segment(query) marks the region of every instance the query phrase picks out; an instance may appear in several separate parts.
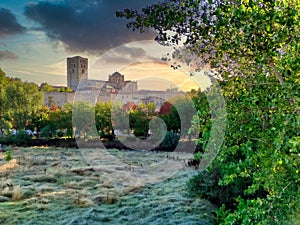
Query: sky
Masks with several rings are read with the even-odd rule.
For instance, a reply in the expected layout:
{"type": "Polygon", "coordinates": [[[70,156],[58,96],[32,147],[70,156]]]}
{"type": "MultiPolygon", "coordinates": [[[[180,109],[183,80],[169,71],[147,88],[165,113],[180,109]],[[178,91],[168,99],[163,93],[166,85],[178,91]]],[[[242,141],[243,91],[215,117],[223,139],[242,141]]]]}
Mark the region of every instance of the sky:
{"type": "Polygon", "coordinates": [[[160,45],[154,41],[156,33],[151,30],[142,34],[127,29],[126,25],[129,21],[115,16],[115,12],[126,8],[139,10],[143,7],[158,2],[158,0],[61,0],[38,1],[18,0],[0,0],[0,67],[8,76],[20,78],[24,81],[34,82],[38,84],[46,82],[52,85],[66,85],[66,58],[78,55],[89,58],[89,77],[92,79],[107,80],[108,75],[118,71],[125,75],[125,78],[138,81],[139,89],[152,89],[156,90],[169,88],[174,85],[184,89],[198,88],[199,84],[194,83],[186,71],[173,70],[169,65],[162,62],[161,58],[167,54],[172,52],[172,48],[160,45]]]}

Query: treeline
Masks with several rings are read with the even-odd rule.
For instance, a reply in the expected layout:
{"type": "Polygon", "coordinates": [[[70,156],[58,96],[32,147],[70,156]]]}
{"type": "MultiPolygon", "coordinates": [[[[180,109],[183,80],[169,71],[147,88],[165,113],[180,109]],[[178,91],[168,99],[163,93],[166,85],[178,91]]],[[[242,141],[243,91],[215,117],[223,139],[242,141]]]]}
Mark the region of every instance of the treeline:
{"type": "Polygon", "coordinates": [[[64,87],[58,86],[60,87],[50,85],[47,83],[42,83],[40,86],[40,90],[43,92],[64,92],[71,93],[72,91],[73,90],[69,87],[64,87]]]}
{"type": "MultiPolygon", "coordinates": [[[[19,79],[5,77],[5,72],[1,71],[1,90],[0,100],[1,104],[0,119],[0,136],[2,136],[2,143],[10,143],[23,144],[31,139],[30,134],[34,134],[36,139],[69,138],[74,138],[75,135],[90,140],[97,138],[105,138],[113,141],[116,132],[126,134],[132,134],[137,137],[142,138],[146,138],[154,132],[149,126],[150,121],[157,117],[161,118],[164,122],[167,130],[166,139],[162,146],[176,146],[180,134],[194,134],[198,131],[197,123],[195,123],[196,118],[192,118],[188,113],[179,114],[178,112],[183,112],[194,105],[199,109],[199,113],[203,112],[203,108],[208,107],[204,93],[194,91],[187,95],[178,96],[165,102],[158,110],[154,103],[140,104],[128,103],[124,105],[120,103],[104,102],[100,102],[93,105],[87,102],[68,103],[62,106],[58,106],[54,104],[48,106],[43,104],[43,93],[36,84],[32,83],[23,82],[19,79]],[[182,130],[182,122],[184,122],[187,129],[182,130]]],[[[201,118],[206,118],[202,114],[201,118]]]]}

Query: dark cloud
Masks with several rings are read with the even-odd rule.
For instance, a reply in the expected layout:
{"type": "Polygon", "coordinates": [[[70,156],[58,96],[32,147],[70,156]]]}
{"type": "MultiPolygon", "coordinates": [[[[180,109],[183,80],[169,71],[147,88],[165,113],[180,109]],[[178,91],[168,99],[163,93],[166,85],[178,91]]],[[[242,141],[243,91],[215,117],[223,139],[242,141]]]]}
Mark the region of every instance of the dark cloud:
{"type": "Polygon", "coordinates": [[[116,49],[118,54],[122,56],[125,56],[131,58],[137,58],[145,55],[146,53],[144,49],[143,48],[135,47],[129,47],[124,45],[122,46],[121,46],[116,49]]]}
{"type": "Polygon", "coordinates": [[[6,59],[10,60],[13,60],[18,59],[18,56],[14,54],[14,53],[7,50],[3,50],[5,51],[0,51],[0,60],[8,60],[6,59]]]}
{"type": "Polygon", "coordinates": [[[26,28],[21,25],[17,22],[16,17],[10,10],[3,8],[1,8],[0,11],[0,37],[14,34],[21,33],[25,32],[26,28]]]}
{"type": "Polygon", "coordinates": [[[99,51],[99,53],[104,53],[102,52],[128,42],[139,40],[151,39],[156,35],[152,32],[146,33],[142,35],[138,32],[133,32],[125,27],[128,20],[117,18],[114,13],[125,8],[138,9],[158,1],[156,0],[112,0],[114,1],[106,0],[63,0],[65,1],[53,3],[44,1],[29,4],[25,9],[25,14],[26,16],[39,24],[39,29],[45,31],[48,37],[54,40],[63,42],[66,46],[68,48],[74,51],[99,51]]]}
{"type": "Polygon", "coordinates": [[[97,64],[102,63],[102,65],[107,64],[128,64],[134,62],[138,60],[154,60],[154,58],[147,55],[145,50],[143,48],[137,47],[131,47],[124,45],[122,45],[112,50],[107,52],[103,55],[101,57],[98,61],[97,64]]]}

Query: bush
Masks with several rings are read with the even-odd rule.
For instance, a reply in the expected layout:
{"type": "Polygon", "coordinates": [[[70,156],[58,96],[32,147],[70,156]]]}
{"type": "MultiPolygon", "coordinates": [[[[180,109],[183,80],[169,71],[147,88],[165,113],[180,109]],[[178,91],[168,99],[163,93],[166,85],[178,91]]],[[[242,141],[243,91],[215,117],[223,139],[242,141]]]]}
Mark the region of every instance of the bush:
{"type": "Polygon", "coordinates": [[[12,156],[11,151],[7,151],[5,157],[5,159],[7,162],[11,160],[12,158],[12,156]]]}
{"type": "Polygon", "coordinates": [[[31,141],[31,136],[27,134],[28,133],[24,130],[20,130],[17,134],[12,137],[12,143],[17,145],[18,146],[26,145],[27,144],[30,139],[31,141]]]}
{"type": "Polygon", "coordinates": [[[40,135],[41,137],[46,139],[50,139],[52,135],[51,136],[52,131],[49,125],[47,125],[41,129],[40,135]]]}
{"type": "Polygon", "coordinates": [[[239,182],[224,186],[219,184],[219,180],[220,180],[222,176],[220,168],[215,166],[209,171],[206,170],[201,172],[197,175],[192,178],[188,183],[188,190],[190,195],[194,197],[196,196],[202,198],[206,199],[220,207],[224,204],[226,208],[235,209],[237,205],[236,204],[236,198],[239,196],[244,196],[243,191],[250,183],[245,179],[240,179],[239,182]]]}
{"type": "Polygon", "coordinates": [[[9,136],[5,136],[0,138],[0,142],[3,146],[5,145],[8,146],[6,145],[11,145],[12,143],[12,137],[10,134],[9,136]]]}
{"type": "Polygon", "coordinates": [[[170,131],[167,131],[166,135],[165,135],[164,139],[161,143],[160,146],[166,148],[175,148],[177,145],[180,138],[180,136],[170,131]]]}
{"type": "Polygon", "coordinates": [[[148,134],[148,128],[142,127],[136,127],[134,130],[134,134],[135,136],[140,138],[142,139],[146,139],[146,138],[148,134]]]}

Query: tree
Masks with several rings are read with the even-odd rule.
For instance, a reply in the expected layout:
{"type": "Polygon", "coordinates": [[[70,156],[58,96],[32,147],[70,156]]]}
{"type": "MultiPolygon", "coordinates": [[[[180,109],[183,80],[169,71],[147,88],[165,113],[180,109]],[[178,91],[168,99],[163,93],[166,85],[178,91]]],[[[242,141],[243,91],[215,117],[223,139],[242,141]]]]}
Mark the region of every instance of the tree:
{"type": "Polygon", "coordinates": [[[95,118],[97,131],[98,131],[101,137],[103,137],[110,134],[110,133],[113,130],[111,118],[112,118],[112,107],[113,107],[111,102],[99,102],[101,103],[97,103],[95,107],[95,118]]]}
{"type": "Polygon", "coordinates": [[[8,83],[9,82],[7,77],[6,77],[4,72],[0,69],[0,115],[1,117],[4,116],[5,112],[7,111],[6,98],[6,86],[8,83]]]}
{"type": "Polygon", "coordinates": [[[74,136],[73,135],[72,115],[72,105],[67,104],[61,108],[54,111],[50,111],[48,116],[48,120],[47,125],[41,130],[45,131],[43,132],[44,134],[46,129],[46,132],[52,134],[49,136],[62,136],[65,134],[70,137],[74,136]]]}
{"type": "Polygon", "coordinates": [[[31,116],[31,112],[37,107],[42,106],[42,97],[43,99],[42,93],[40,93],[37,85],[33,83],[26,83],[28,82],[23,83],[20,79],[14,78],[9,78],[9,82],[4,86],[5,94],[5,100],[3,103],[3,114],[10,118],[12,124],[14,128],[18,130],[20,129],[24,129],[31,116]]]}
{"type": "Polygon", "coordinates": [[[178,132],[180,129],[180,118],[176,109],[170,102],[165,102],[161,108],[160,111],[160,116],[164,121],[166,124],[168,131],[174,131],[178,132]]]}
{"type": "Polygon", "coordinates": [[[4,134],[7,135],[10,133],[10,130],[12,127],[11,123],[3,118],[1,118],[0,121],[0,134],[1,134],[0,136],[4,134]]]}
{"type": "Polygon", "coordinates": [[[42,83],[40,86],[41,91],[44,92],[54,92],[55,90],[55,88],[47,83],[42,83]]]}
{"type": "Polygon", "coordinates": [[[37,134],[37,138],[39,139],[39,135],[43,127],[44,128],[48,123],[48,118],[50,111],[49,107],[47,106],[41,106],[35,109],[34,109],[31,115],[29,129],[34,130],[36,130],[37,134]]]}
{"type": "Polygon", "coordinates": [[[172,105],[167,101],[165,102],[164,102],[159,111],[160,114],[167,114],[171,113],[171,111],[172,105]]]}
{"type": "Polygon", "coordinates": [[[134,131],[134,135],[138,137],[147,137],[149,128],[149,121],[150,121],[145,112],[138,108],[135,110],[131,110],[129,116],[129,125],[131,129],[132,130],[134,131]]]}
{"type": "MultiPolygon", "coordinates": [[[[213,198],[219,202],[218,224],[290,224],[294,219],[289,216],[299,214],[300,194],[300,178],[299,174],[300,162],[299,148],[300,134],[299,128],[300,116],[300,94],[299,90],[300,78],[300,2],[293,0],[260,0],[230,1],[170,0],[144,8],[141,13],[127,9],[116,14],[132,20],[128,25],[129,28],[138,29],[143,32],[148,28],[153,28],[159,32],[157,39],[160,43],[175,45],[177,49],[173,55],[179,58],[184,62],[196,65],[198,71],[205,66],[210,66],[212,79],[217,76],[223,78],[220,83],[226,103],[228,125],[225,135],[225,139],[219,155],[209,168],[198,176],[199,179],[209,173],[213,182],[206,194],[199,188],[193,189],[203,197],[212,198],[208,195],[214,191],[213,198]],[[184,41],[184,48],[178,46],[180,40],[184,41]],[[192,61],[194,55],[198,56],[197,60],[192,61]]],[[[209,135],[200,138],[202,142],[208,141],[209,135]]],[[[209,122],[206,126],[209,134],[209,122]]]]}
{"type": "Polygon", "coordinates": [[[98,138],[98,135],[95,124],[95,108],[91,103],[87,102],[77,102],[73,104],[72,109],[72,123],[74,127],[76,127],[77,131],[81,133],[85,138],[87,140],[98,138]]]}
{"type": "Polygon", "coordinates": [[[0,69],[0,115],[1,123],[0,129],[5,131],[6,134],[9,134],[11,128],[15,128],[17,130],[24,129],[29,127],[33,129],[32,124],[32,116],[34,116],[34,112],[42,105],[42,93],[40,93],[37,85],[33,83],[23,82],[20,79],[7,77],[4,72],[0,69]]]}
{"type": "MultiPolygon", "coordinates": [[[[135,136],[145,138],[143,137],[147,137],[149,128],[149,123],[151,119],[155,116],[155,105],[151,102],[146,104],[142,103],[135,108],[134,107],[129,111],[129,126],[131,130],[133,130],[135,136]]],[[[122,121],[124,122],[128,122],[127,120],[122,121]]]]}
{"type": "Polygon", "coordinates": [[[138,106],[134,103],[126,103],[124,106],[121,102],[117,102],[113,104],[111,110],[111,120],[112,126],[115,131],[117,130],[121,132],[126,134],[130,134],[131,131],[130,126],[129,115],[131,111],[135,111],[136,110],[138,106]]]}

